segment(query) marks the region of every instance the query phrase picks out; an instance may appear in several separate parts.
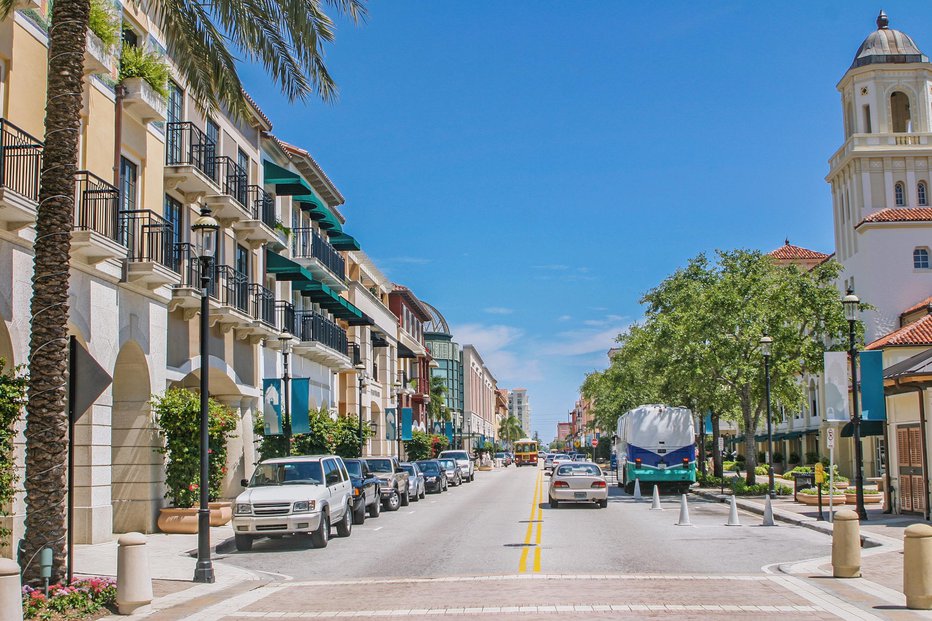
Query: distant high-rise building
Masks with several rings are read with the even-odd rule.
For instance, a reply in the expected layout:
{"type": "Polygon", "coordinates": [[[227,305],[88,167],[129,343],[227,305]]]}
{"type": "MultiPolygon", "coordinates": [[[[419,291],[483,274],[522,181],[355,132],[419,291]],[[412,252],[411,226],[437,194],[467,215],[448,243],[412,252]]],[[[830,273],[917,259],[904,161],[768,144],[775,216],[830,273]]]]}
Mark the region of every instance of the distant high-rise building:
{"type": "Polygon", "coordinates": [[[517,418],[520,422],[525,435],[529,436],[533,433],[531,427],[531,409],[526,388],[515,388],[510,391],[509,396],[508,405],[509,415],[517,418]]]}

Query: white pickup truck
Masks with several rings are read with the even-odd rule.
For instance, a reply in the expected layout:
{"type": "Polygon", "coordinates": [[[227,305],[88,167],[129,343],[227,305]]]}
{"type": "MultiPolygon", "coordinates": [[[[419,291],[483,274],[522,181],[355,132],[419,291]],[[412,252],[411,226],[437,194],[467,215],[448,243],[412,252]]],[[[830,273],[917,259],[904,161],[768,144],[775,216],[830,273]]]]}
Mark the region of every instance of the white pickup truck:
{"type": "Polygon", "coordinates": [[[279,537],[283,535],[309,535],[314,547],[326,547],[330,534],[331,523],[335,525],[340,536],[350,536],[352,528],[352,482],[341,457],[330,455],[317,456],[300,456],[270,459],[259,463],[250,481],[242,480],[247,489],[239,495],[234,503],[233,525],[236,549],[240,551],[249,551],[255,539],[261,537],[279,537]]]}

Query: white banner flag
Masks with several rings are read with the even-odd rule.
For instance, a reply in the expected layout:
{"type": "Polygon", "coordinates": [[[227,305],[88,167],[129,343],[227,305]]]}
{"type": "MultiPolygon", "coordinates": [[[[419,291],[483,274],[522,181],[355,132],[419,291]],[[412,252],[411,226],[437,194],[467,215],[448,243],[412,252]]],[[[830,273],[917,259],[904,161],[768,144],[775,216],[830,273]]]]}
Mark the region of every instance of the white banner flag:
{"type": "Polygon", "coordinates": [[[848,357],[847,352],[824,352],[824,373],[825,421],[846,421],[850,420],[849,407],[849,382],[847,365],[848,357]]]}

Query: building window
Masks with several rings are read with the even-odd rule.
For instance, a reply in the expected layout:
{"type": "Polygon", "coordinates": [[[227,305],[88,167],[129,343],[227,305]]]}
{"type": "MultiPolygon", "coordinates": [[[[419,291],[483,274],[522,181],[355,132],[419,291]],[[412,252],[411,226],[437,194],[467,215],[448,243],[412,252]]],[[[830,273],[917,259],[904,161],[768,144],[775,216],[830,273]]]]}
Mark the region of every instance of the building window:
{"type": "Polygon", "coordinates": [[[871,117],[869,105],[863,105],[864,115],[864,133],[872,133],[871,117]]]}
{"type": "Polygon", "coordinates": [[[890,96],[890,103],[894,133],[903,133],[912,131],[909,98],[904,92],[896,91],[890,96]]]}
{"type": "Polygon", "coordinates": [[[895,202],[896,206],[905,206],[905,190],[903,182],[897,182],[895,185],[895,202]]]}
{"type": "Polygon", "coordinates": [[[137,188],[138,168],[135,163],[121,156],[120,167],[120,207],[121,211],[132,211],[136,210],[137,202],[137,188]]]}
{"type": "Polygon", "coordinates": [[[917,187],[918,203],[921,206],[927,206],[928,204],[927,187],[925,181],[919,182],[917,187]]]}
{"type": "Polygon", "coordinates": [[[171,237],[172,242],[176,244],[182,242],[183,220],[182,203],[170,196],[166,194],[164,208],[164,216],[168,223],[172,226],[171,237]]]}
{"type": "Polygon", "coordinates": [[[241,169],[248,180],[250,159],[246,152],[242,149],[238,149],[237,156],[237,164],[241,169]]]}
{"type": "Polygon", "coordinates": [[[913,257],[914,269],[930,269],[929,248],[916,248],[913,252],[913,257]]]}
{"type": "Polygon", "coordinates": [[[214,120],[207,116],[205,127],[205,132],[208,139],[212,142],[215,147],[219,147],[220,137],[220,132],[218,124],[214,120]]]}

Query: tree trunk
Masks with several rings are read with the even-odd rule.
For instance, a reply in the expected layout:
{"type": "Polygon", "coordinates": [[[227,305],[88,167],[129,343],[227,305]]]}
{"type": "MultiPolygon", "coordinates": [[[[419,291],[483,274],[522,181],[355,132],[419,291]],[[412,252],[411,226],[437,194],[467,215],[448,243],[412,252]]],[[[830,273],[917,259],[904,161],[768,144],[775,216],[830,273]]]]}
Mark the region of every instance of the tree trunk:
{"type": "Polygon", "coordinates": [[[723,476],[723,459],[722,452],[718,450],[719,442],[719,438],[721,434],[720,429],[720,418],[718,414],[713,411],[712,415],[713,441],[713,448],[712,452],[713,458],[713,475],[720,478],[723,476]]]}
{"type": "Polygon", "coordinates": [[[37,221],[31,307],[32,318],[29,367],[29,398],[27,407],[26,446],[26,518],[22,558],[24,580],[35,583],[39,581],[39,551],[46,546],[53,550],[52,584],[64,578],[65,559],[68,416],[65,407],[68,358],[67,324],[68,320],[69,258],[74,209],[75,174],[77,166],[83,84],[83,67],[89,11],[88,0],[55,0],[49,32],[49,56],[44,149],[37,221]]]}
{"type": "Polygon", "coordinates": [[[757,465],[757,455],[755,438],[756,428],[756,421],[752,412],[751,401],[751,397],[749,388],[744,388],[740,397],[741,407],[745,430],[746,459],[745,464],[746,472],[745,479],[747,484],[752,485],[756,483],[755,469],[757,465]]]}

